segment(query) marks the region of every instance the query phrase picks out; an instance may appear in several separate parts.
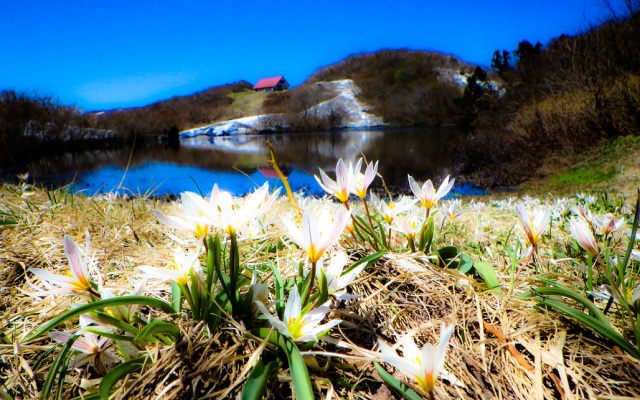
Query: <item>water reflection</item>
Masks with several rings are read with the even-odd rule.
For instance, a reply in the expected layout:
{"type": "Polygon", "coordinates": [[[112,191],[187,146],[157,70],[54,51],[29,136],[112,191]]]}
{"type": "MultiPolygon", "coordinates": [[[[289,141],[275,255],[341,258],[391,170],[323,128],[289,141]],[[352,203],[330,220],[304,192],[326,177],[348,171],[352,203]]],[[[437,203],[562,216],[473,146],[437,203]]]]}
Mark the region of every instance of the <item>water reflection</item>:
{"type": "Polygon", "coordinates": [[[455,175],[457,164],[449,149],[451,145],[462,133],[454,128],[353,130],[307,134],[282,134],[226,137],[203,137],[182,139],[179,145],[158,144],[139,146],[134,148],[59,155],[31,163],[24,167],[37,179],[42,181],[58,179],[62,184],[75,179],[74,188],[91,193],[112,191],[115,187],[129,193],[151,193],[155,195],[178,194],[185,190],[209,192],[214,182],[239,196],[268,181],[272,187],[278,183],[267,170],[268,149],[266,139],[273,144],[279,164],[290,173],[289,178],[293,191],[303,190],[316,195],[322,193],[313,176],[321,168],[331,175],[339,158],[353,162],[363,153],[368,160],[380,160],[379,172],[384,178],[387,185],[399,191],[407,188],[407,173],[419,180],[432,179],[439,181],[447,174],[455,175]]]}
{"type": "MultiPolygon", "coordinates": [[[[214,171],[203,168],[159,162],[146,162],[131,169],[123,177],[123,169],[111,166],[104,167],[90,173],[78,175],[79,181],[74,184],[74,188],[90,194],[113,191],[135,195],[161,196],[189,191],[205,194],[209,194],[215,182],[220,188],[236,195],[243,195],[252,191],[258,186],[268,182],[270,187],[283,187],[279,179],[269,177],[259,170],[246,175],[239,172],[225,171],[214,171]]],[[[288,178],[292,190],[320,196],[322,192],[312,175],[293,168],[290,172],[288,178]]]]}

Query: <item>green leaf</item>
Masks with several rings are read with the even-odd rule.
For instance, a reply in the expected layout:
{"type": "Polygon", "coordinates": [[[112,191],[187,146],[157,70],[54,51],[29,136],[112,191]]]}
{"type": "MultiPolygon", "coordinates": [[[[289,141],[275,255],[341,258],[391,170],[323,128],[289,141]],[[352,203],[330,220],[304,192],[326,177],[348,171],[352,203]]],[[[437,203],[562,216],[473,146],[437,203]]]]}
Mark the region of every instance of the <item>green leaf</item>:
{"type": "MultiPolygon", "coordinates": [[[[309,307],[313,305],[308,302],[304,304],[304,299],[307,299],[307,294],[313,290],[311,286],[311,279],[315,272],[312,267],[312,271],[297,285],[300,296],[303,301],[303,313],[304,311],[304,307],[309,307]]],[[[316,266],[317,269],[321,267],[316,266]]]]}
{"type": "Polygon", "coordinates": [[[232,308],[235,308],[234,302],[234,298],[231,293],[229,288],[230,282],[227,281],[227,275],[222,273],[221,267],[221,263],[215,262],[214,258],[214,267],[222,288],[225,294],[228,301],[232,303],[232,308]]]}
{"type": "Polygon", "coordinates": [[[160,334],[164,335],[165,334],[172,336],[174,338],[174,342],[179,342],[181,335],[179,328],[175,324],[168,322],[154,320],[143,328],[133,340],[133,344],[142,344],[146,342],[154,342],[158,339],[154,335],[160,334]]]}
{"type": "Polygon", "coordinates": [[[319,299],[318,304],[324,304],[328,298],[329,294],[328,289],[328,284],[326,275],[324,271],[324,269],[320,268],[321,276],[319,287],[320,288],[319,295],[319,299]]]}
{"type": "Polygon", "coordinates": [[[130,324],[124,322],[104,312],[93,311],[88,313],[88,314],[106,324],[112,325],[112,326],[130,333],[137,335],[139,331],[139,329],[130,324]]]}
{"type": "Polygon", "coordinates": [[[176,281],[172,282],[172,294],[171,303],[175,313],[180,313],[182,310],[182,294],[180,286],[176,281]]]}
{"type": "Polygon", "coordinates": [[[375,368],[378,373],[385,383],[392,389],[407,399],[412,400],[423,400],[423,398],[405,384],[401,382],[397,379],[391,375],[378,363],[374,363],[375,368]]]}
{"type": "Polygon", "coordinates": [[[542,304],[549,306],[564,314],[585,324],[596,332],[612,341],[626,351],[631,356],[639,360],[640,360],[640,351],[617,332],[607,324],[589,315],[574,309],[567,305],[547,298],[540,297],[534,299],[542,304]]]}
{"type": "Polygon", "coordinates": [[[382,257],[382,256],[385,252],[384,251],[380,251],[380,252],[375,253],[365,257],[355,262],[341,273],[341,276],[344,276],[363,263],[367,263],[367,266],[364,268],[365,270],[374,263],[382,257]]]}
{"type": "Polygon", "coordinates": [[[69,352],[72,348],[72,346],[76,340],[81,336],[78,335],[74,335],[64,344],[60,352],[49,369],[48,374],[43,386],[40,398],[43,400],[48,399],[51,393],[56,375],[57,375],[59,370],[63,369],[64,366],[67,365],[67,357],[69,352]]]}
{"type": "Polygon", "coordinates": [[[33,371],[37,370],[40,364],[57,348],[57,343],[56,343],[39,357],[38,358],[33,365],[30,366],[33,371]]]}
{"type": "Polygon", "coordinates": [[[108,400],[113,390],[113,386],[121,379],[130,373],[135,371],[141,369],[144,364],[147,360],[147,356],[141,356],[118,365],[105,375],[99,385],[98,392],[102,400],[108,400]]]}
{"type": "Polygon", "coordinates": [[[295,397],[298,399],[314,399],[314,396],[309,373],[303,358],[294,342],[291,341],[278,334],[278,343],[287,356],[295,393],[295,397]]]}
{"type": "Polygon", "coordinates": [[[471,257],[466,254],[461,254],[459,263],[458,268],[459,271],[465,274],[472,272],[474,264],[472,259],[471,258],[471,257]]]}
{"type": "Polygon", "coordinates": [[[204,197],[204,195],[199,186],[195,180],[191,175],[188,175],[188,176],[192,181],[196,187],[201,197],[204,197]]]}
{"type": "Polygon", "coordinates": [[[433,215],[424,221],[421,231],[420,235],[419,246],[420,250],[425,253],[429,253],[433,240],[435,228],[434,229],[433,215]]]}
{"type": "Polygon", "coordinates": [[[65,378],[68,370],[68,366],[70,357],[64,357],[60,367],[59,370],[58,378],[57,383],[56,400],[61,400],[62,396],[64,385],[65,378]]]}
{"type": "Polygon", "coordinates": [[[17,226],[18,224],[17,220],[11,219],[3,219],[1,220],[0,221],[0,226],[4,226],[11,227],[17,226]]]}
{"type": "MultiPolygon", "coordinates": [[[[623,282],[624,278],[625,270],[629,260],[632,251],[634,246],[635,238],[636,233],[638,229],[640,213],[640,189],[638,189],[638,195],[634,217],[632,229],[630,236],[629,242],[625,256],[621,264],[618,265],[618,271],[617,282],[623,282]]],[[[624,292],[624,285],[620,285],[624,292]]]]}
{"type": "Polygon", "coordinates": [[[474,262],[473,266],[483,279],[486,283],[490,289],[492,289],[495,293],[500,294],[501,290],[501,286],[495,274],[495,270],[491,264],[487,262],[474,262]]]}
{"type": "Polygon", "coordinates": [[[610,326],[610,322],[601,309],[592,302],[582,295],[571,290],[565,286],[557,282],[543,278],[537,278],[545,283],[554,287],[536,288],[535,292],[540,295],[547,296],[561,296],[573,299],[589,309],[592,314],[600,321],[606,325],[610,326]]]}
{"type": "Polygon", "coordinates": [[[0,400],[13,400],[15,399],[6,392],[2,389],[0,389],[0,400]]]}
{"type": "Polygon", "coordinates": [[[385,232],[384,226],[383,226],[381,221],[379,221],[376,219],[374,219],[378,227],[380,233],[381,239],[383,246],[384,249],[387,250],[389,249],[389,244],[385,232]]]}
{"type": "Polygon", "coordinates": [[[210,293],[215,283],[214,276],[217,280],[217,275],[216,271],[220,268],[221,260],[221,245],[219,236],[216,232],[214,239],[209,238],[208,243],[208,267],[207,284],[207,288],[210,293]]]}
{"type": "MultiPolygon", "coordinates": [[[[285,299],[284,295],[284,291],[285,285],[279,270],[277,266],[273,261],[268,264],[273,274],[275,283],[275,300],[283,300],[285,299]]],[[[281,301],[276,304],[276,310],[279,317],[282,318],[284,310],[285,305],[285,301],[281,301]]]]}
{"type": "Polygon", "coordinates": [[[90,327],[84,327],[83,330],[89,332],[93,333],[97,335],[109,338],[115,341],[122,341],[133,342],[134,338],[133,336],[120,335],[103,331],[103,330],[98,329],[94,329],[90,327]]]}
{"type": "Polygon", "coordinates": [[[196,273],[193,268],[189,272],[190,281],[191,281],[190,291],[190,295],[193,303],[193,308],[191,311],[192,317],[196,320],[202,320],[202,309],[200,301],[201,299],[201,294],[199,288],[200,288],[200,284],[196,275],[196,273]]]}
{"type": "Polygon", "coordinates": [[[258,400],[262,398],[264,393],[269,376],[280,369],[282,364],[279,360],[275,360],[268,363],[265,368],[263,361],[259,360],[248,377],[241,393],[241,400],[258,400]]]}
{"type": "Polygon", "coordinates": [[[77,307],[66,312],[56,317],[33,332],[23,342],[28,342],[37,338],[43,335],[65,321],[69,320],[88,312],[116,306],[138,304],[156,308],[172,315],[175,311],[171,305],[161,300],[145,296],[124,296],[120,297],[102,300],[77,307]]]}
{"type": "Polygon", "coordinates": [[[352,215],[353,218],[358,221],[362,228],[365,233],[369,236],[365,238],[371,245],[374,249],[378,250],[381,246],[380,241],[374,230],[363,218],[356,215],[352,215]]]}
{"type": "Polygon", "coordinates": [[[460,253],[457,247],[453,246],[446,246],[437,250],[438,255],[442,268],[449,267],[450,261],[459,255],[460,253]]]}

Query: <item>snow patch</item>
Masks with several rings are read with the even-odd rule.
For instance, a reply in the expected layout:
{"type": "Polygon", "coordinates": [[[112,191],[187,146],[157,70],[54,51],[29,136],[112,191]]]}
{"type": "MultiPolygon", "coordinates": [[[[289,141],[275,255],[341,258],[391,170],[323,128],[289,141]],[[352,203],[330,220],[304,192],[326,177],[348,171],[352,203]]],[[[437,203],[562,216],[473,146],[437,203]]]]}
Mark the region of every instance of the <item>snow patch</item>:
{"type": "Polygon", "coordinates": [[[311,108],[309,112],[315,113],[319,116],[326,117],[337,110],[343,109],[346,115],[341,128],[353,128],[372,127],[385,125],[381,118],[370,113],[368,108],[356,98],[360,91],[353,81],[349,79],[327,82],[317,82],[318,86],[335,90],[339,94],[335,97],[311,108]]]}
{"type": "MultiPolygon", "coordinates": [[[[463,90],[467,85],[467,79],[473,74],[469,73],[461,73],[453,69],[443,68],[435,68],[434,71],[439,75],[438,79],[442,81],[448,82],[452,82],[458,86],[463,90]]],[[[485,84],[482,82],[477,82],[481,85],[486,87],[484,88],[498,93],[499,96],[502,96],[505,92],[505,88],[499,83],[495,81],[490,80],[485,84]]]]}
{"type": "MultiPolygon", "coordinates": [[[[360,90],[351,79],[329,82],[318,82],[317,85],[333,89],[338,94],[333,98],[315,106],[306,111],[325,117],[338,110],[343,110],[346,114],[341,128],[355,128],[372,127],[385,125],[381,118],[370,113],[368,108],[355,98],[360,90]]],[[[180,136],[184,138],[191,138],[199,136],[221,136],[251,134],[259,132],[263,125],[262,120],[266,118],[278,118],[280,114],[267,114],[255,116],[245,117],[213,124],[180,132],[180,136]]]]}
{"type": "Polygon", "coordinates": [[[181,132],[180,133],[180,137],[212,136],[235,135],[256,133],[261,118],[265,117],[267,115],[260,115],[256,116],[250,116],[217,123],[181,132]]]}

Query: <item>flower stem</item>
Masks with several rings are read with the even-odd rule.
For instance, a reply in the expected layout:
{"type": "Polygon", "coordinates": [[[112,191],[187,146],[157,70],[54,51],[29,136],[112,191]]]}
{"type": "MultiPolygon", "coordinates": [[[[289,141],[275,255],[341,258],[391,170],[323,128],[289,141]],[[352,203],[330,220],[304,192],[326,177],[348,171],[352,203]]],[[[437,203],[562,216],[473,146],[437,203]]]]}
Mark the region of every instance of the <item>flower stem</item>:
{"type": "Polygon", "coordinates": [[[230,281],[230,293],[233,298],[233,302],[235,303],[236,297],[236,293],[237,277],[239,273],[238,268],[237,262],[239,258],[238,253],[237,239],[235,231],[230,231],[230,250],[229,259],[230,281]]]}
{"type": "Polygon", "coordinates": [[[410,247],[413,253],[417,252],[416,251],[415,245],[414,242],[414,237],[412,236],[407,236],[410,247]]]}
{"type": "Polygon", "coordinates": [[[369,223],[373,230],[373,225],[369,211],[368,206],[366,199],[366,197],[363,197],[362,200],[364,204],[366,214],[367,214],[368,219],[369,223]]]}
{"type": "Polygon", "coordinates": [[[312,263],[311,276],[308,290],[304,300],[302,304],[302,308],[306,307],[307,304],[309,300],[313,286],[315,282],[316,269],[316,265],[317,261],[313,261],[312,263]]]}
{"type": "Polygon", "coordinates": [[[289,200],[292,205],[297,217],[301,222],[302,218],[298,205],[293,194],[287,178],[282,172],[278,166],[276,160],[274,151],[273,146],[271,142],[267,140],[266,143],[268,147],[270,154],[271,160],[267,161],[273,168],[276,172],[283,183],[289,200]]]}

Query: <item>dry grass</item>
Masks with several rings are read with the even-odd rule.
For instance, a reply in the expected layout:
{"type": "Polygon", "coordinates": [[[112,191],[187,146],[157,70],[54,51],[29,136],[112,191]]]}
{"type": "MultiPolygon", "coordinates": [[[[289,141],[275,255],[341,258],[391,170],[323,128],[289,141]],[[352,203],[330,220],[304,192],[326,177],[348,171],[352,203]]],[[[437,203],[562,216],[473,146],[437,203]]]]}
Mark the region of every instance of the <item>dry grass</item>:
{"type": "Polygon", "coordinates": [[[262,105],[267,98],[273,92],[264,91],[260,92],[245,91],[234,93],[226,95],[235,101],[231,104],[231,107],[240,111],[246,116],[251,115],[256,115],[261,113],[262,105]]]}
{"type": "MultiPolygon", "coordinates": [[[[640,364],[585,328],[554,313],[535,310],[534,302],[485,290],[481,281],[433,264],[422,258],[399,252],[387,254],[358,277],[349,290],[362,296],[357,300],[340,306],[332,316],[345,320],[305,356],[318,398],[393,399],[372,366],[371,355],[379,338],[394,344],[408,332],[421,344],[437,342],[441,323],[457,325],[446,360],[446,370],[461,383],[457,386],[442,380],[437,385],[439,399],[609,399],[638,398],[640,394],[640,364]]],[[[153,199],[112,200],[71,195],[62,190],[51,192],[36,190],[34,195],[23,199],[20,187],[4,185],[0,189],[0,211],[17,224],[0,228],[0,331],[3,343],[0,347],[0,395],[16,399],[37,398],[56,351],[46,354],[55,344],[46,337],[26,343],[22,341],[33,328],[68,309],[73,302],[69,297],[34,298],[32,285],[38,281],[25,270],[35,267],[53,270],[67,265],[62,245],[65,234],[82,244],[88,231],[104,283],[110,287],[130,288],[137,265],[163,266],[170,256],[172,244],[190,241],[189,235],[175,232],[158,223],[150,209],[175,210],[176,204],[153,199]]],[[[211,333],[206,326],[184,319],[178,320],[183,339],[174,346],[155,344],[145,350],[154,362],[128,377],[111,399],[155,399],[236,398],[259,355],[275,354],[275,348],[245,330],[242,324],[226,315],[220,329],[211,333]]],[[[513,216],[491,208],[478,212],[468,211],[456,225],[443,224],[447,233],[438,237],[439,245],[454,244],[463,248],[472,244],[476,226],[497,240],[482,245],[475,257],[494,265],[499,281],[506,287],[509,280],[507,258],[499,251],[499,238],[516,222],[513,216]]],[[[63,398],[73,398],[86,392],[79,386],[100,378],[92,369],[74,369],[68,375],[63,398]]],[[[288,370],[283,369],[267,385],[266,398],[291,398],[292,392],[288,370]]],[[[516,283],[514,294],[527,290],[533,279],[525,274],[516,283]]],[[[350,242],[342,242],[357,259],[370,251],[350,242]]],[[[284,268],[291,252],[286,247],[276,255],[284,268]]],[[[555,237],[546,244],[546,251],[557,245],[555,237]]],[[[277,213],[288,212],[287,204],[279,204],[277,213]]],[[[161,297],[168,294],[159,287],[153,293],[161,297]]],[[[250,256],[250,264],[263,255],[250,256]]],[[[148,309],[157,318],[168,318],[148,309]]]]}

